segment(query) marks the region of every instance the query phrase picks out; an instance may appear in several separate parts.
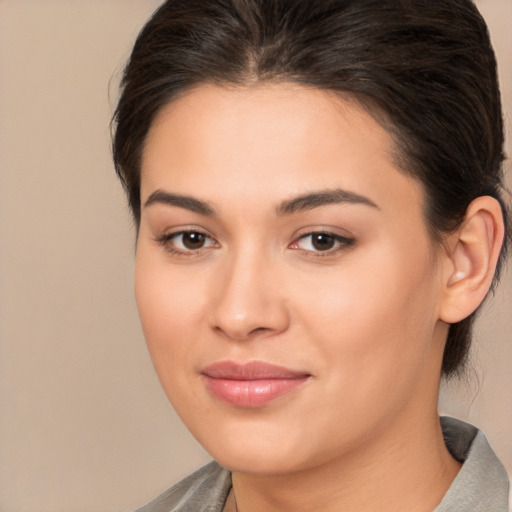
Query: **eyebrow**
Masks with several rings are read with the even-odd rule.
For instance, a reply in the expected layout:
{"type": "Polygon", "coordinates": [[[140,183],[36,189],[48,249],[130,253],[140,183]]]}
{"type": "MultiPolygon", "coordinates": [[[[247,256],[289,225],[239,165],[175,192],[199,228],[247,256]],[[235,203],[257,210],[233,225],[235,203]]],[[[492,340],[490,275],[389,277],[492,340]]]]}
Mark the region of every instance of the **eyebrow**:
{"type": "Polygon", "coordinates": [[[170,193],[159,189],[153,192],[148,198],[144,204],[144,208],[156,204],[161,204],[183,208],[202,215],[209,216],[215,216],[215,211],[208,203],[189,196],[185,196],[177,194],[170,193]]]}
{"type": "Polygon", "coordinates": [[[326,190],[313,192],[285,201],[278,207],[277,211],[278,215],[287,215],[298,212],[312,209],[331,204],[342,204],[346,203],[353,204],[360,204],[380,209],[375,202],[364,196],[348,191],[340,189],[326,190]]]}
{"type": "MultiPolygon", "coordinates": [[[[312,192],[285,201],[280,204],[277,209],[277,215],[283,216],[332,204],[360,204],[380,209],[370,198],[349,191],[338,189],[312,192]]],[[[217,215],[215,211],[207,202],[188,196],[181,195],[168,192],[159,189],[150,194],[144,205],[145,208],[154,204],[161,204],[183,208],[196,213],[207,216],[212,216],[217,215]]]]}

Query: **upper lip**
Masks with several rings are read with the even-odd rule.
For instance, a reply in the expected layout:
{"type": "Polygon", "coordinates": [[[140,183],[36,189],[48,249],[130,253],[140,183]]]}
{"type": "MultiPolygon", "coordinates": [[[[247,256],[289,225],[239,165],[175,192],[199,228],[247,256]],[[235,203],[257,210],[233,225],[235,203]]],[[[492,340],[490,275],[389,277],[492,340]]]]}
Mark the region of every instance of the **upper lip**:
{"type": "Polygon", "coordinates": [[[202,369],[201,373],[209,378],[232,380],[254,380],[277,379],[290,379],[305,378],[310,376],[308,372],[294,370],[274,364],[258,361],[252,361],[245,363],[239,363],[232,361],[220,361],[207,366],[202,369]]]}

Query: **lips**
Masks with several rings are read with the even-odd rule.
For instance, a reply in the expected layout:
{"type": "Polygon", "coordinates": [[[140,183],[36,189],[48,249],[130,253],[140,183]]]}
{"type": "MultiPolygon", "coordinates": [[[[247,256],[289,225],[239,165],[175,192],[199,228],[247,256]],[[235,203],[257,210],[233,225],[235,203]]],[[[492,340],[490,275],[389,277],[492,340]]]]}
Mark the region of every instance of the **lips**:
{"type": "Polygon", "coordinates": [[[249,408],[260,407],[296,389],[310,379],[310,374],[267,363],[257,361],[241,364],[230,361],[222,361],[205,367],[202,372],[208,391],[217,398],[233,406],[249,408]]]}

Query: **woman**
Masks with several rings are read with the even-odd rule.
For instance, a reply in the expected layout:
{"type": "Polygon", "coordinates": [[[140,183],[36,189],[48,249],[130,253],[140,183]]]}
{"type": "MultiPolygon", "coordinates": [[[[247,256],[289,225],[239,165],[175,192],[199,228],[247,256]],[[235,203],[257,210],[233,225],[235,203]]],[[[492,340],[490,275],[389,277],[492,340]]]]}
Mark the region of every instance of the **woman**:
{"type": "Polygon", "coordinates": [[[417,1],[329,0],[167,0],[140,33],[125,72],[115,120],[114,159],[137,225],[136,298],[148,346],[161,383],[179,416],[215,460],[168,491],[140,511],[433,511],[507,511],[507,475],[482,435],[474,427],[452,419],[438,420],[437,403],[440,380],[464,371],[474,315],[497,278],[510,233],[502,192],[503,131],[495,61],[485,24],[470,0],[417,1]]]}

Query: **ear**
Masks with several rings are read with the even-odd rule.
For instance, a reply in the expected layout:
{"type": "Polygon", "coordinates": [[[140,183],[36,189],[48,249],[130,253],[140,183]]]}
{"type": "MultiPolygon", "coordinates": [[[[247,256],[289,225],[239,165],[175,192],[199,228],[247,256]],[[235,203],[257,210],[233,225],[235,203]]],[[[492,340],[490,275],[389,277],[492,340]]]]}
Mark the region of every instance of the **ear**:
{"type": "Polygon", "coordinates": [[[468,207],[464,221],[458,230],[448,239],[448,251],[444,275],[444,291],[440,311],[440,319],[447,323],[456,323],[467,317],[475,311],[485,298],[490,288],[503,242],[504,236],[504,225],[501,207],[497,200],[488,196],[482,196],[474,200],[468,207]]]}

